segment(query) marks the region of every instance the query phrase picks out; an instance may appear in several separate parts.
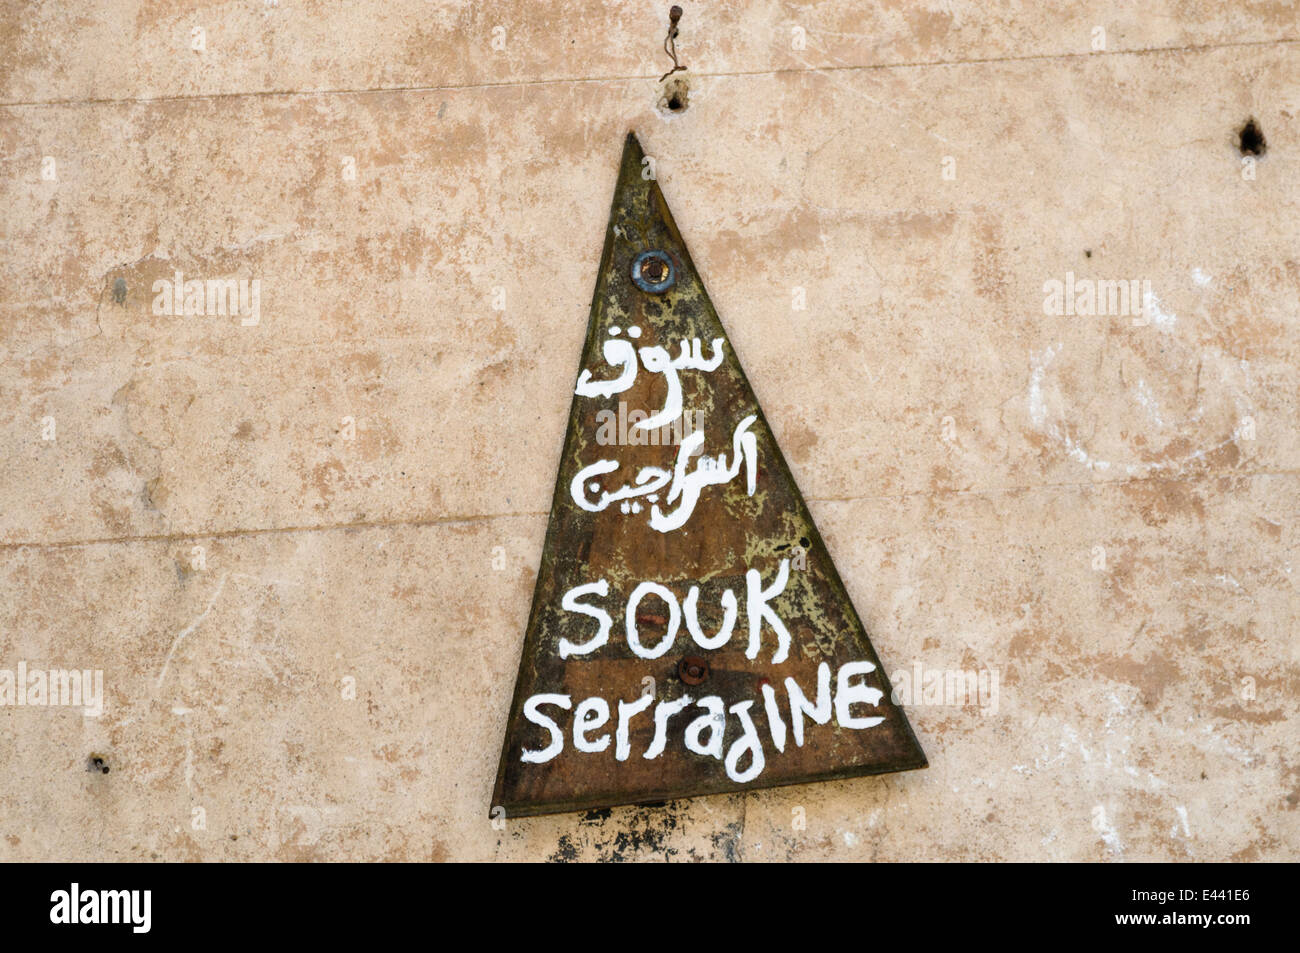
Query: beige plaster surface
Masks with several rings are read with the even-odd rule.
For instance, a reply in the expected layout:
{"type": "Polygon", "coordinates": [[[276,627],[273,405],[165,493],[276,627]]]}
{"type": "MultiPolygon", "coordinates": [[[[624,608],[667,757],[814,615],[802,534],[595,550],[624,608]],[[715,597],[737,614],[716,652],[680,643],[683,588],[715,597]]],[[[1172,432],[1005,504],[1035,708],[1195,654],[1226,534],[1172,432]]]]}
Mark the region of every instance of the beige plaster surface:
{"type": "Polygon", "coordinates": [[[431,859],[1294,860],[1300,857],[1300,649],[1295,572],[1300,496],[1300,25],[1289,3],[687,3],[678,49],[691,74],[690,107],[676,115],[655,109],[666,3],[6,2],[0,48],[0,667],[103,669],[107,710],[0,706],[0,859],[431,859]],[[886,668],[998,672],[997,705],[909,704],[907,712],[932,764],[924,772],[493,825],[486,816],[624,133],[637,132],[745,369],[886,668]],[[261,318],[155,315],[154,281],[184,277],[259,279],[261,318]],[[1145,317],[1044,314],[1044,283],[1067,276],[1149,281],[1145,317]],[[1252,116],[1269,148],[1246,172],[1235,135],[1252,116]]]}

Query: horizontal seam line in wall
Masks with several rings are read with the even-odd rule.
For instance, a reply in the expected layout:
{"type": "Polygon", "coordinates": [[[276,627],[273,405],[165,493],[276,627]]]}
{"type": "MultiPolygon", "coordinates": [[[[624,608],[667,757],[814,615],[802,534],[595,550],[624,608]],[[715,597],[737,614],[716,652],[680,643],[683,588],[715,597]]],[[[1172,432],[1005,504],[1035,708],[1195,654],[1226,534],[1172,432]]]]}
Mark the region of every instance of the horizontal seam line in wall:
{"type": "MultiPolygon", "coordinates": [[[[461,91],[482,89],[643,81],[654,81],[657,77],[650,75],[616,75],[603,77],[573,77],[460,84],[304,90],[267,90],[139,97],[34,100],[1,102],[0,108],[18,108],[163,103],[245,98],[265,98],[307,96],[356,95],[414,92],[461,91]]],[[[1209,52],[1224,49],[1262,47],[1300,43],[1300,38],[1283,38],[1276,39],[1120,50],[1027,54],[1014,56],[852,65],[833,65],[745,71],[693,72],[693,76],[704,78],[771,76],[790,74],[869,71],[1048,61],[1060,59],[1076,59],[1173,53],[1209,52]]]]}
{"type": "Polygon", "coordinates": [[[398,528],[464,524],[514,518],[546,517],[547,512],[507,513],[389,520],[365,520],[348,523],[236,529],[187,533],[167,533],[43,542],[0,542],[0,551],[28,548],[43,549],[72,548],[88,546],[136,543],[173,542],[222,539],[247,536],[285,535],[289,534],[357,530],[391,527],[398,528]]]}
{"type": "MultiPolygon", "coordinates": [[[[94,538],[81,540],[0,542],[0,552],[23,549],[55,549],[131,543],[174,542],[233,538],[238,537],[392,528],[413,528],[495,521],[501,519],[549,517],[548,511],[526,511],[522,512],[428,518],[363,521],[348,523],[259,528],[94,538]]],[[[843,497],[805,497],[806,503],[845,503],[869,501],[894,501],[920,496],[988,496],[1050,490],[1091,489],[1101,490],[1145,483],[1193,483],[1226,477],[1248,478],[1300,476],[1300,470],[1214,471],[1195,475],[1135,477],[1130,479],[1092,482],[1051,483],[997,488],[935,491],[921,490],[898,494],[866,495],[843,497]]]]}

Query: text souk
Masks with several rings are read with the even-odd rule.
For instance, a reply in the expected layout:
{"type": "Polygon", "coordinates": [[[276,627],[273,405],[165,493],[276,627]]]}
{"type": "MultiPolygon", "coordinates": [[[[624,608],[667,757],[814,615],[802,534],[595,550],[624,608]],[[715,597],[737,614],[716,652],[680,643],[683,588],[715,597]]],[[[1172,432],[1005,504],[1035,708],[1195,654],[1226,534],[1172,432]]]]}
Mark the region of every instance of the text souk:
{"type": "MultiPolygon", "coordinates": [[[[687,752],[723,761],[728,778],[737,783],[751,782],[763,772],[766,762],[764,741],[749,711],[757,699],[747,699],[727,706],[718,695],[686,695],[660,700],[649,694],[612,703],[596,695],[575,704],[570,694],[540,693],[528,697],[523,706],[524,718],[545,731],[549,740],[543,748],[522,750],[521,761],[536,764],[549,762],[565,750],[567,739],[578,753],[605,753],[613,744],[615,760],[622,762],[632,757],[631,730],[639,718],[654,731],[640,757],[652,761],[666,751],[671,737],[679,737],[687,752]],[[740,734],[724,749],[729,715],[735,720],[740,734]]],[[[876,666],[867,660],[843,663],[834,674],[826,661],[818,666],[816,686],[809,692],[792,677],[784,679],[784,707],[776,689],[764,680],[759,689],[771,744],[779,754],[785,750],[788,736],[798,748],[804,746],[806,721],[825,726],[833,719],[841,729],[868,729],[884,722],[883,716],[863,712],[880,704],[884,692],[865,683],[876,666]]],[[[691,586],[682,601],[669,587],[649,581],[638,584],[627,598],[622,621],[627,648],[637,657],[652,660],[666,655],[677,642],[683,625],[691,642],[710,652],[725,647],[734,637],[741,603],[733,590],[725,589],[720,598],[724,618],[717,632],[704,633],[698,618],[699,586],[691,586]],[[642,638],[637,617],[641,602],[654,595],[667,605],[666,633],[648,643],[642,638]]],[[[770,661],[777,665],[789,657],[791,635],[771,604],[784,590],[789,578],[789,560],[782,560],[776,577],[766,588],[757,569],[747,570],[744,596],[746,659],[757,659],[767,633],[776,640],[770,661]]],[[[557,649],[561,658],[588,655],[608,644],[616,622],[604,604],[611,591],[607,579],[568,589],[560,602],[565,611],[595,620],[594,632],[582,642],[561,637],[557,649]]]]}

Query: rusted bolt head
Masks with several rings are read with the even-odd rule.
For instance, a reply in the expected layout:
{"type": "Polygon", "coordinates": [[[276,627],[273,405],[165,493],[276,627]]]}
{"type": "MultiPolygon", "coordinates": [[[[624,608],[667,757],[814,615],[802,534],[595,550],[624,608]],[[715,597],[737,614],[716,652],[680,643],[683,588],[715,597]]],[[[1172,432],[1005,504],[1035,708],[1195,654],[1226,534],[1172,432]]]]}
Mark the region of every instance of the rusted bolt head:
{"type": "Polygon", "coordinates": [[[660,259],[649,259],[643,263],[642,270],[642,274],[649,283],[656,284],[660,283],[668,275],[669,270],[666,264],[660,259]]]}
{"type": "Polygon", "coordinates": [[[673,287],[676,283],[675,264],[673,258],[665,251],[656,249],[643,252],[637,255],[632,264],[631,274],[634,284],[643,291],[653,294],[661,294],[673,287]]]}
{"type": "Polygon", "coordinates": [[[679,676],[683,682],[689,685],[699,685],[709,677],[710,671],[708,663],[704,658],[697,656],[686,656],[679,661],[678,672],[679,676]]]}

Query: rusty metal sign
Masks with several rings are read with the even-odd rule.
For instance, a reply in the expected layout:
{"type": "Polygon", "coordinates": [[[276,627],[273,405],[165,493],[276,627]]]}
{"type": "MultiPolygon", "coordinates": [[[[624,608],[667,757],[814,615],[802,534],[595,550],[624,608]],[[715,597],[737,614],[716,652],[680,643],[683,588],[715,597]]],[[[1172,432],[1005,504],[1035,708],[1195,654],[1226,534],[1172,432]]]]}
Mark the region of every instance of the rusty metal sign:
{"type": "Polygon", "coordinates": [[[780,452],[635,137],[629,133],[624,149],[492,803],[494,816],[525,816],[671,799],[920,768],[928,764],[902,709],[892,702],[890,684],[780,452]]]}

